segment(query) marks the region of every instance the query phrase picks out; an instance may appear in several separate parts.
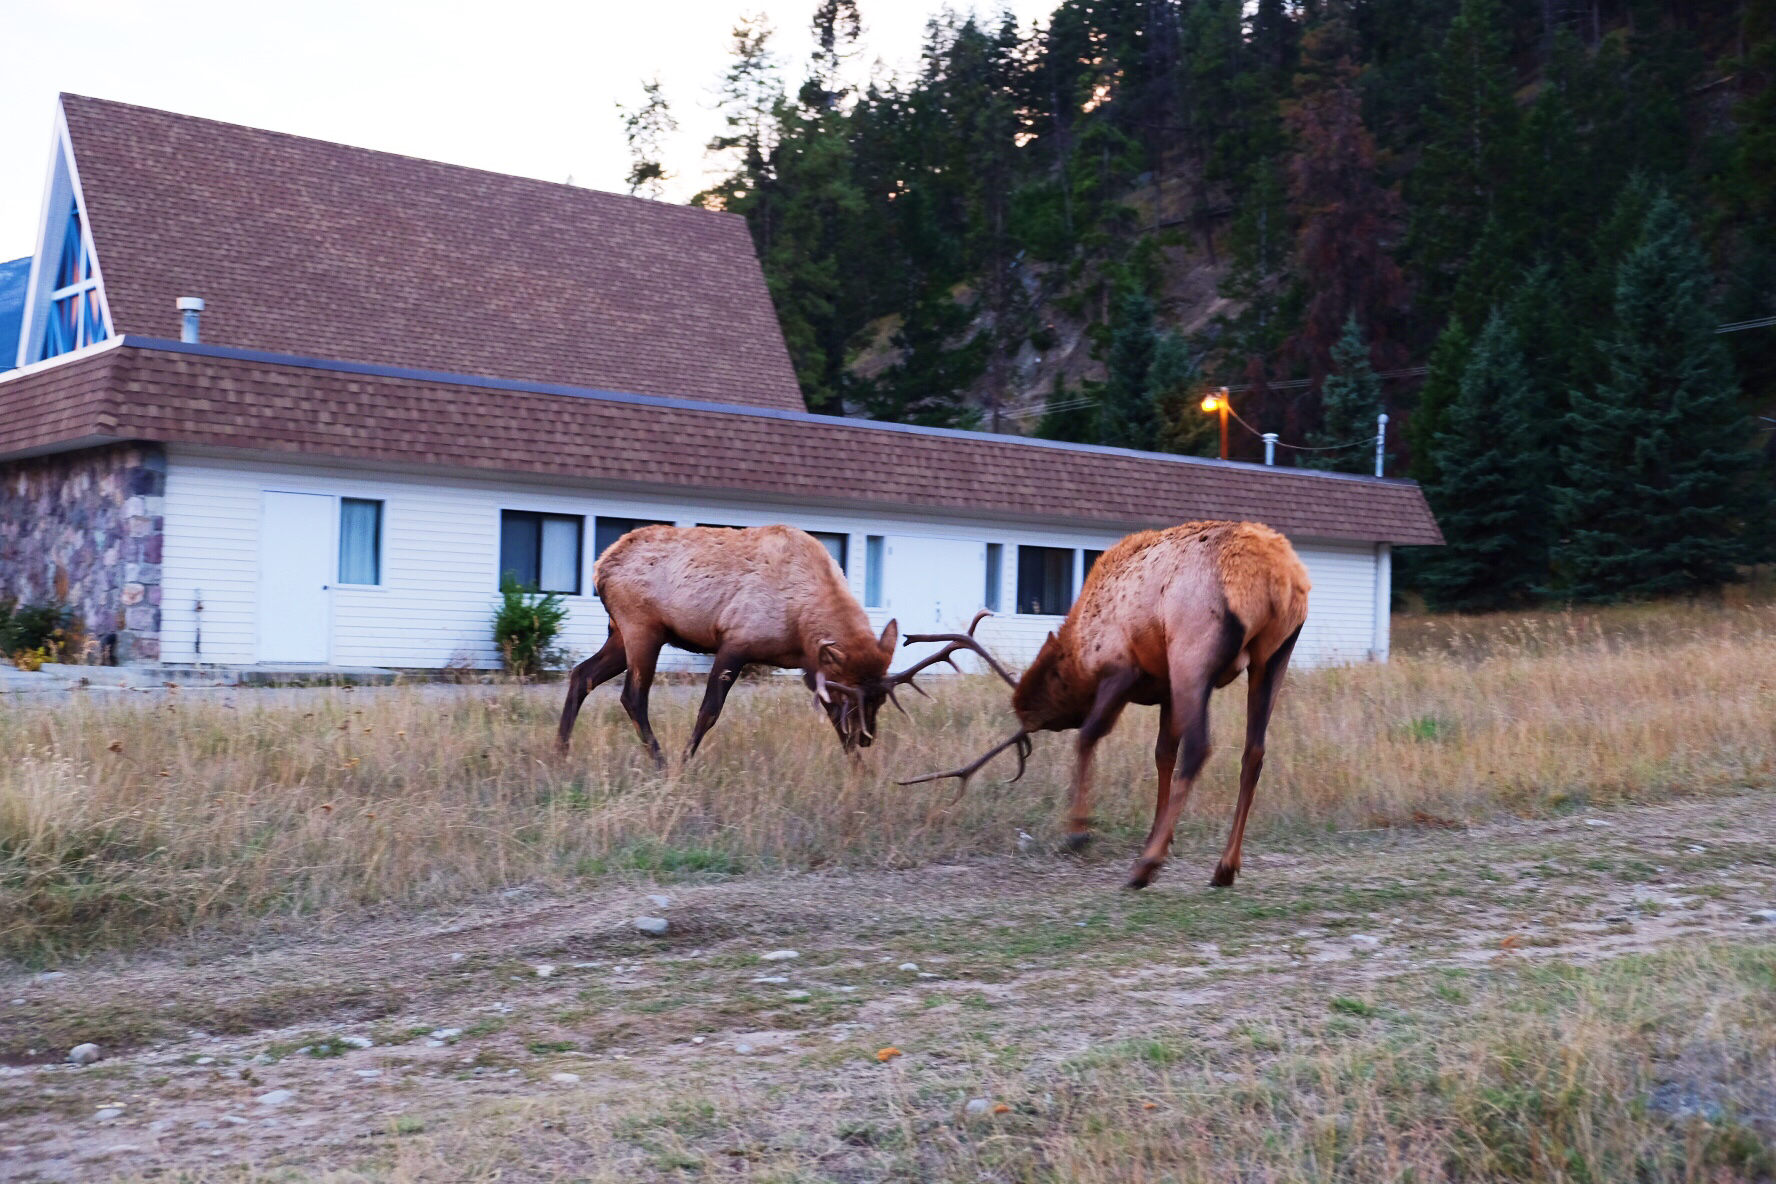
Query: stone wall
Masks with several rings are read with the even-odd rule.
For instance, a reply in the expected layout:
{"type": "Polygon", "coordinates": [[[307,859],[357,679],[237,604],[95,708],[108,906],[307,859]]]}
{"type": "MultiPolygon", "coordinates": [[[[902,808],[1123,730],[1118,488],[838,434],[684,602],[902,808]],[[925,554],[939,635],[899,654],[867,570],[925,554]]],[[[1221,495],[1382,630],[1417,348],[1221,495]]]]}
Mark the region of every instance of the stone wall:
{"type": "Polygon", "coordinates": [[[72,607],[95,646],[87,660],[126,664],[158,661],[160,654],[161,573],[166,462],[164,450],[153,443],[126,443],[0,464],[0,596],[31,604],[60,599],[72,607]]]}

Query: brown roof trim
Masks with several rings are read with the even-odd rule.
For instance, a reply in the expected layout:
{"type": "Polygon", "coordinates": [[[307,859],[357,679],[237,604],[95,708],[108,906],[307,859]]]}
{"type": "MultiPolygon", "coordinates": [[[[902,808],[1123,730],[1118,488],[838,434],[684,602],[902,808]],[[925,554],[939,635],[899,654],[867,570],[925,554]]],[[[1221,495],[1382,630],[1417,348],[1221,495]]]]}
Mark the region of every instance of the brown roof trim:
{"type": "MultiPolygon", "coordinates": [[[[1297,536],[1415,544],[1442,540],[1416,483],[779,410],[282,355],[227,347],[129,337],[106,357],[116,359],[111,434],[207,447],[360,459],[396,465],[534,473],[574,479],[671,488],[708,488],[752,496],[942,509],[949,512],[1135,526],[1209,517],[1257,519],[1297,536]]],[[[70,399],[26,396],[57,372],[47,371],[0,385],[0,457],[32,444],[10,429],[8,404],[41,405],[70,399]]],[[[59,417],[69,440],[92,436],[67,421],[82,418],[71,405],[59,417]]]]}

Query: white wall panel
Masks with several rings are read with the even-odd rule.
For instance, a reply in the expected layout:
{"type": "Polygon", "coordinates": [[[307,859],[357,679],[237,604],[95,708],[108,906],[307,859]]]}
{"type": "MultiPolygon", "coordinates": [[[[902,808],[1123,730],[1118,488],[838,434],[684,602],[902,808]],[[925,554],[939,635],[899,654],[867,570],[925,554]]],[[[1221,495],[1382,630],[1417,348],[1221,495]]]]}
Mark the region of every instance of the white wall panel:
{"type": "MultiPolygon", "coordinates": [[[[957,576],[958,543],[1003,543],[1001,605],[1014,603],[1018,544],[1105,549],[1117,534],[886,512],[870,517],[808,505],[642,496],[466,476],[456,479],[377,473],[354,468],[222,458],[176,449],[169,453],[163,586],[163,661],[254,664],[261,494],[265,489],[383,500],[382,585],[333,589],[332,664],[421,668],[466,662],[483,667],[498,665],[488,630],[496,596],[500,510],[513,509],[584,515],[587,519],[582,596],[566,598],[570,616],[563,643],[580,657],[594,652],[606,636],[606,618],[591,588],[592,521],[598,515],[751,526],[783,521],[805,529],[849,533],[849,581],[862,599],[867,535],[880,534],[893,540],[889,586],[901,602],[908,596],[908,571],[943,572],[932,584],[947,619],[959,616],[954,601],[964,580],[985,600],[981,552],[969,551],[968,574],[957,576]],[[200,589],[202,650],[199,655],[196,601],[200,589]]],[[[1295,544],[1316,585],[1297,660],[1305,665],[1365,660],[1375,644],[1375,547],[1304,540],[1295,544]]],[[[1061,618],[1003,613],[980,625],[982,642],[1013,666],[1026,664],[1061,618]]],[[[667,650],[662,667],[693,670],[708,660],[667,650]]],[[[894,613],[873,607],[868,612],[878,631],[894,613]]]]}

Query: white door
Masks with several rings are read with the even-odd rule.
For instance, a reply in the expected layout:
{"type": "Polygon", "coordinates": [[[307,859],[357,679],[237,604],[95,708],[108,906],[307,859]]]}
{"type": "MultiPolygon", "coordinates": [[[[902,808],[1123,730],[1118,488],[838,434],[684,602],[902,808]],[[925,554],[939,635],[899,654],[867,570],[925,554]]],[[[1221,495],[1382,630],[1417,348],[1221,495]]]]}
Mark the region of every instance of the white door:
{"type": "Polygon", "coordinates": [[[329,591],[335,564],[335,499],[328,496],[270,491],[263,493],[258,594],[258,657],[261,662],[323,663],[329,660],[329,591]]]}
{"type": "MultiPolygon", "coordinates": [[[[985,543],[914,536],[889,536],[886,540],[884,605],[898,620],[901,634],[963,632],[983,605],[985,592],[985,543]]],[[[925,644],[902,651],[905,659],[912,660],[934,651],[939,647],[925,644]]],[[[957,655],[965,669],[973,669],[971,656],[957,655]]]]}

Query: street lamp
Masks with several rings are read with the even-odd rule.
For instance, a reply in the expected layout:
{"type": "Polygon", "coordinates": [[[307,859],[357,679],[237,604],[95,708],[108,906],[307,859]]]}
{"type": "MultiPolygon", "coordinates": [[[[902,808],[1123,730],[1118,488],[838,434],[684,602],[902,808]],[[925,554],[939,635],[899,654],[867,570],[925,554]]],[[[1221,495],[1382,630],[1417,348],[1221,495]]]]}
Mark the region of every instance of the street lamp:
{"type": "Polygon", "coordinates": [[[1209,394],[1202,400],[1201,407],[1205,413],[1219,413],[1220,439],[1220,458],[1224,460],[1228,459],[1228,421],[1230,409],[1229,392],[1228,387],[1222,387],[1209,394]]]}

